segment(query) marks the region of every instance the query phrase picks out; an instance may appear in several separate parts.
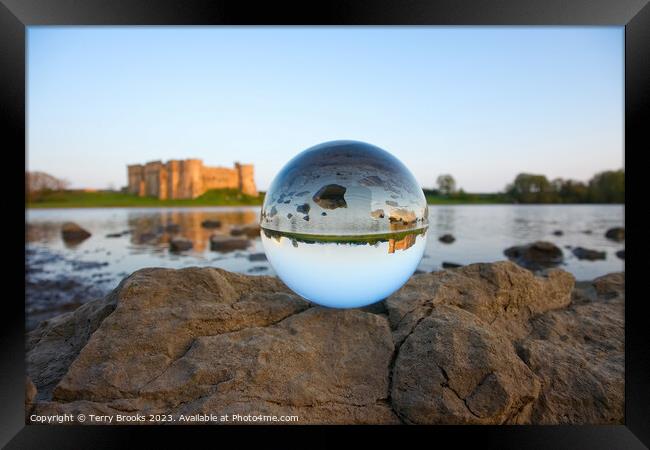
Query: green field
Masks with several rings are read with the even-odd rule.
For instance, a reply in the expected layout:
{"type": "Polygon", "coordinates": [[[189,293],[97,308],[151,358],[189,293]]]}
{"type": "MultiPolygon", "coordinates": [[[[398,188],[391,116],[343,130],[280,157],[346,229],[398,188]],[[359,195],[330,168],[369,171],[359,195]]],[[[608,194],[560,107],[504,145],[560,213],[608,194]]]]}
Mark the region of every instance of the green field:
{"type": "MultiPolygon", "coordinates": [[[[147,207],[210,206],[249,206],[261,205],[264,199],[263,191],[258,197],[245,195],[235,189],[219,189],[208,191],[196,199],[184,199],[162,200],[152,197],[140,197],[132,194],[114,191],[67,191],[43,192],[30,198],[25,205],[29,208],[85,208],[108,207],[147,207]]],[[[490,204],[511,203],[513,202],[501,194],[454,194],[450,196],[444,196],[426,193],[426,199],[429,204],[490,204]]]]}
{"type": "Polygon", "coordinates": [[[458,193],[445,196],[425,192],[425,196],[428,204],[435,205],[458,204],[501,204],[514,203],[512,199],[508,198],[506,195],[498,193],[490,194],[482,194],[458,193]]]}
{"type": "Polygon", "coordinates": [[[263,192],[257,197],[245,195],[235,189],[219,189],[208,191],[195,199],[178,199],[162,200],[152,197],[141,197],[131,194],[113,191],[97,191],[93,192],[77,191],[62,191],[41,193],[27,201],[26,208],[69,208],[114,207],[166,207],[189,206],[238,206],[261,205],[264,198],[263,192]]]}

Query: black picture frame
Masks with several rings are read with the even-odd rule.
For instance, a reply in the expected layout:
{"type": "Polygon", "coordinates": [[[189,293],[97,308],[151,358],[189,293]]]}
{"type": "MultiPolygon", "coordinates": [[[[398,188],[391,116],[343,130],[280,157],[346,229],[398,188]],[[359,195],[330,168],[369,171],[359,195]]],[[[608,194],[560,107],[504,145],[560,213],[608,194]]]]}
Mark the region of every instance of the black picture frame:
{"type": "MultiPolygon", "coordinates": [[[[9,252],[5,276],[5,287],[1,317],[0,340],[2,383],[0,389],[0,444],[13,449],[36,448],[111,448],[136,446],[134,439],[144,439],[147,447],[166,447],[174,444],[191,445],[186,433],[200,433],[207,442],[217,445],[225,444],[224,435],[236,433],[239,444],[262,433],[269,444],[273,443],[279,433],[289,431],[314,434],[308,442],[295,441],[298,446],[340,445],[342,433],[366,433],[381,443],[393,438],[404,445],[420,445],[417,441],[438,445],[444,440],[459,446],[473,442],[483,448],[587,448],[591,449],[640,448],[650,444],[650,353],[643,295],[625,303],[625,424],[618,426],[558,426],[308,427],[229,427],[53,426],[24,424],[24,304],[19,300],[25,289],[20,280],[19,254],[24,257],[24,248],[15,233],[20,233],[20,214],[24,214],[24,199],[6,188],[24,183],[24,173],[17,169],[25,163],[26,139],[25,73],[26,27],[33,25],[465,25],[625,25],[625,161],[650,149],[646,117],[650,98],[650,7],[645,0],[453,0],[434,2],[425,0],[377,1],[314,1],[297,3],[191,0],[0,0],[0,113],[2,117],[5,166],[2,173],[7,193],[5,221],[15,225],[3,247],[9,252]]],[[[636,255],[640,241],[626,209],[627,267],[641,261],[636,255]]],[[[627,163],[626,202],[639,191],[631,187],[639,164],[627,163]]],[[[627,276],[626,294],[641,282],[633,276],[627,276]]],[[[291,441],[278,441],[277,445],[290,445],[291,441]]]]}

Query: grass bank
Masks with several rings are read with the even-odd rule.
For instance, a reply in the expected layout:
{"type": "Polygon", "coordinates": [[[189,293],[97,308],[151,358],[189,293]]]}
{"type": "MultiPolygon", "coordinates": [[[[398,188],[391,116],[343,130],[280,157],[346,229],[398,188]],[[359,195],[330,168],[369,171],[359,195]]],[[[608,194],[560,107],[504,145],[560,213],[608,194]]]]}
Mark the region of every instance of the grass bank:
{"type": "Polygon", "coordinates": [[[514,203],[512,199],[503,194],[495,193],[481,194],[462,193],[452,194],[448,196],[428,193],[425,190],[425,196],[428,204],[434,205],[461,204],[510,204],[514,203]]]}
{"type": "MultiPolygon", "coordinates": [[[[87,208],[110,207],[175,207],[184,206],[188,207],[197,206],[252,206],[261,205],[264,199],[264,192],[256,197],[245,195],[235,189],[219,189],[208,191],[196,199],[177,199],[161,200],[151,197],[140,197],[132,194],[114,191],[61,191],[43,192],[30,198],[26,204],[27,208],[87,208]]],[[[427,203],[432,205],[461,204],[502,204],[513,203],[511,199],[502,194],[478,194],[460,193],[447,196],[425,192],[427,203]]]]}
{"type": "Polygon", "coordinates": [[[243,194],[235,189],[219,189],[209,191],[194,199],[175,199],[161,200],[151,197],[140,197],[132,194],[113,191],[96,191],[92,192],[82,191],[62,191],[41,193],[27,201],[26,207],[31,208],[85,208],[108,207],[153,207],[204,206],[242,206],[261,205],[264,198],[263,193],[256,197],[243,194]]]}

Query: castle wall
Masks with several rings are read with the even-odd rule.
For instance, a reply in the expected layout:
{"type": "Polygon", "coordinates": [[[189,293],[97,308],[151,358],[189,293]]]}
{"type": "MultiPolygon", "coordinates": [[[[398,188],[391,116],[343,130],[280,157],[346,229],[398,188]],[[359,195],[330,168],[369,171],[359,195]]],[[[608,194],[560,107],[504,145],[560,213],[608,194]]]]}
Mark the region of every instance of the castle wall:
{"type": "Polygon", "coordinates": [[[188,159],[186,160],[171,160],[166,163],[159,161],[148,162],[144,165],[127,165],[128,184],[127,189],[129,193],[141,196],[149,196],[161,199],[172,199],[195,198],[201,195],[208,190],[229,188],[238,189],[245,194],[257,196],[253,175],[253,165],[244,165],[236,163],[234,169],[219,167],[206,167],[200,159],[188,159]]]}
{"type": "Polygon", "coordinates": [[[239,189],[239,180],[238,173],[232,169],[217,167],[204,167],[202,173],[202,177],[204,188],[205,190],[216,189],[225,189],[230,188],[235,189],[239,189]]]}
{"type": "Polygon", "coordinates": [[[251,164],[245,164],[235,163],[235,170],[237,171],[238,181],[238,188],[242,193],[253,196],[257,196],[258,194],[254,180],[254,166],[251,164]]]}

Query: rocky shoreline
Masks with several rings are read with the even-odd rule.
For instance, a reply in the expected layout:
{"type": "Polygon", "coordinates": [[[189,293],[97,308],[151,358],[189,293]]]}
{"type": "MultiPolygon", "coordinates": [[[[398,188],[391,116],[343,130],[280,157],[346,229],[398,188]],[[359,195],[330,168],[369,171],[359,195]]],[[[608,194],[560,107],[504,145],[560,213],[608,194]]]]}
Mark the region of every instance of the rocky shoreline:
{"type": "Polygon", "coordinates": [[[274,277],[241,275],[214,268],[141,269],[126,278],[109,295],[42,323],[27,335],[27,413],[32,414],[212,414],[298,415],[298,424],[619,424],[624,422],[624,273],[615,273],[577,284],[571,274],[560,269],[548,269],[539,276],[508,261],[477,264],[413,276],[403,288],[383,302],[356,311],[327,309],[305,302],[274,277]]]}

